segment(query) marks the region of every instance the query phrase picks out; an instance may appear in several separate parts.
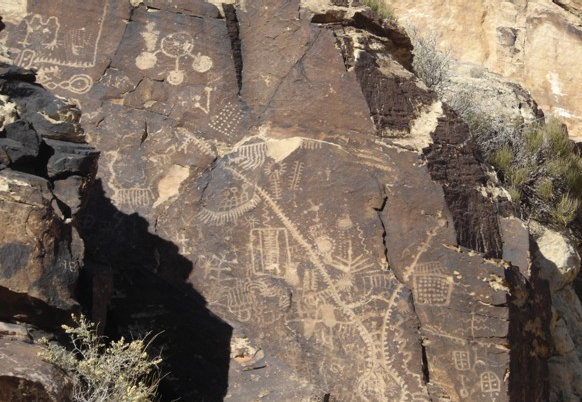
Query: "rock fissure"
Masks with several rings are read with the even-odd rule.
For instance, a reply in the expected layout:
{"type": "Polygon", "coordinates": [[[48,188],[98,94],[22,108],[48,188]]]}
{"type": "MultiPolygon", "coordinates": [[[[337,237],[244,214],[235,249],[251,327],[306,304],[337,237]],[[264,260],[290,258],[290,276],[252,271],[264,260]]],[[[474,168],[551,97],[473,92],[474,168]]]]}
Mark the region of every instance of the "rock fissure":
{"type": "Polygon", "coordinates": [[[230,38],[232,54],[238,86],[238,93],[240,94],[242,87],[243,58],[241,46],[240,32],[239,23],[235,6],[231,4],[223,4],[223,8],[228,32],[230,38]]]}

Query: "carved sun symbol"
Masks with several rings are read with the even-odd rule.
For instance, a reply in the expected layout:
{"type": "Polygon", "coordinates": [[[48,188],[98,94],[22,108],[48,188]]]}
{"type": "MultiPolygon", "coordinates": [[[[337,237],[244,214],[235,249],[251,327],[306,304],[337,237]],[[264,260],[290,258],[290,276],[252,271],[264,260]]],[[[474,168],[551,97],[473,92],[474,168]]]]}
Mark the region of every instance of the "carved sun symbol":
{"type": "Polygon", "coordinates": [[[347,291],[351,289],[354,285],[353,282],[353,278],[351,274],[347,273],[342,275],[341,275],[340,279],[337,281],[336,286],[338,290],[343,291],[347,291]]]}

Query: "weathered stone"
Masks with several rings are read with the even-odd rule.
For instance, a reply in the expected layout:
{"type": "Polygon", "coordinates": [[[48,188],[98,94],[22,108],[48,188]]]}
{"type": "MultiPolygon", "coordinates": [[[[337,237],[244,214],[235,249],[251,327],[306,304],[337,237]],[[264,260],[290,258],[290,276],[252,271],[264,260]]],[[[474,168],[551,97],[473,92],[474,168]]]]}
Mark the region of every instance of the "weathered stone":
{"type": "Polygon", "coordinates": [[[78,304],[73,298],[79,269],[82,265],[84,251],[82,243],[70,219],[79,210],[83,194],[95,175],[97,153],[87,145],[53,140],[47,138],[64,138],[71,141],[79,141],[85,138],[79,122],[79,110],[56,98],[46,90],[34,83],[34,76],[30,71],[3,66],[0,78],[0,91],[3,104],[3,124],[0,133],[0,159],[4,167],[0,172],[0,219],[4,225],[0,237],[0,288],[1,318],[35,323],[48,328],[58,327],[66,312],[78,309],[78,304]],[[50,180],[56,178],[60,179],[57,183],[50,180]]]}
{"type": "Polygon", "coordinates": [[[51,179],[60,178],[65,178],[72,175],[81,175],[85,177],[92,177],[96,169],[97,158],[99,154],[95,149],[88,145],[84,144],[78,144],[54,140],[46,139],[45,142],[52,151],[47,163],[47,174],[51,179]]]}
{"type": "Polygon", "coordinates": [[[0,338],[4,340],[16,341],[23,342],[31,342],[31,338],[26,328],[20,325],[3,322],[0,322],[0,338]]]}
{"type": "Polygon", "coordinates": [[[28,294],[58,308],[69,309],[77,304],[72,299],[73,288],[78,272],[78,265],[82,255],[71,255],[67,239],[70,235],[71,228],[64,224],[55,215],[51,206],[52,194],[49,189],[49,183],[43,178],[6,169],[0,172],[0,216],[5,228],[0,235],[0,284],[14,292],[28,294]]]}
{"type": "Polygon", "coordinates": [[[558,232],[532,221],[530,228],[535,246],[532,258],[535,266],[539,271],[539,276],[546,280],[551,291],[552,313],[552,319],[550,324],[552,348],[548,361],[549,369],[550,392],[549,397],[551,401],[570,400],[578,400],[582,395],[582,377],[579,373],[582,366],[582,305],[571,285],[580,271],[580,257],[571,234],[558,232]]]}
{"type": "Polygon", "coordinates": [[[529,253],[530,243],[529,232],[523,221],[515,217],[503,217],[499,219],[499,226],[503,243],[502,258],[506,261],[510,262],[511,264],[520,268],[520,272],[528,278],[531,276],[530,267],[531,262],[529,253]]]}
{"type": "MultiPolygon", "coordinates": [[[[191,399],[252,398],[293,399],[313,397],[342,400],[427,401],[441,397],[456,400],[544,400],[547,393],[546,371],[550,337],[549,299],[536,270],[520,266],[530,281],[514,266],[528,263],[526,254],[511,253],[513,265],[498,259],[514,244],[502,235],[520,237],[519,228],[499,229],[498,212],[505,200],[489,196],[490,180],[477,159],[466,125],[410,72],[411,41],[393,25],[387,24],[366,8],[338,2],[271,0],[247,1],[221,10],[202,1],[138,2],[90,1],[82,18],[86,27],[86,49],[73,51],[81,21],[67,21],[69,0],[41,1],[12,24],[6,40],[20,65],[43,69],[40,82],[62,95],[75,96],[86,111],[82,121],[89,142],[101,152],[99,176],[86,212],[78,217],[81,234],[87,243],[87,256],[96,266],[91,296],[94,316],[101,320],[109,307],[108,325],[122,333],[163,328],[170,374],[161,387],[165,397],[191,399]],[[103,266],[111,266],[115,290],[111,299],[94,291],[100,282],[106,289],[111,276],[98,274],[103,266]],[[240,339],[248,339],[248,348],[231,356],[228,349],[240,339]],[[55,41],[56,50],[50,59],[45,46],[55,41]],[[206,306],[234,329],[212,317],[206,306]]],[[[74,208],[76,195],[62,178],[76,183],[84,159],[69,157],[78,153],[45,141],[56,153],[48,160],[57,198],[74,208]]]]}
{"type": "Polygon", "coordinates": [[[559,290],[572,283],[580,271],[580,256],[576,249],[574,240],[562,234],[537,224],[531,224],[530,227],[537,246],[537,251],[534,257],[540,270],[540,276],[544,279],[548,280],[552,291],[559,290]]]}
{"type": "Polygon", "coordinates": [[[38,355],[41,350],[40,346],[0,338],[0,401],[38,401],[47,402],[72,400],[72,382],[60,369],[42,360],[38,355]]]}
{"type": "Polygon", "coordinates": [[[2,90],[17,106],[18,113],[22,119],[32,126],[39,135],[45,138],[57,139],[74,142],[83,142],[85,138],[83,131],[78,123],[80,116],[80,112],[76,107],[53,96],[43,88],[35,84],[26,82],[22,80],[8,80],[2,84],[2,90]]]}
{"type": "Polygon", "coordinates": [[[573,66],[579,64],[582,46],[581,13],[582,6],[578,0],[527,0],[498,2],[489,0],[478,0],[468,9],[464,1],[456,0],[435,4],[433,0],[407,1],[384,0],[392,6],[402,26],[413,25],[424,35],[435,35],[438,39],[438,45],[441,50],[450,49],[454,57],[462,61],[484,66],[492,71],[514,80],[530,91],[538,103],[547,114],[555,114],[567,123],[571,137],[576,140],[582,139],[582,104],[580,100],[579,73],[573,66]]]}
{"type": "Polygon", "coordinates": [[[582,18],[582,2],[579,0],[553,0],[554,3],[562,7],[568,11],[581,18],[582,18]]]}
{"type": "Polygon", "coordinates": [[[39,155],[41,139],[28,123],[22,120],[19,120],[4,126],[4,138],[0,138],[0,146],[8,158],[7,165],[12,166],[18,170],[30,170],[32,174],[36,169],[36,165],[35,160],[39,155]]]}

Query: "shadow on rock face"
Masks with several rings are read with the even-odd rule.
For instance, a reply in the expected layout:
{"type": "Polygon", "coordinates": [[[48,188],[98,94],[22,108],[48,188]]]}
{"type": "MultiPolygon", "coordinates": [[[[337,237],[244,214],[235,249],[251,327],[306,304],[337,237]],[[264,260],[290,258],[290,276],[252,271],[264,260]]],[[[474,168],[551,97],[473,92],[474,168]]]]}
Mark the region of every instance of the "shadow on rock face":
{"type": "Polygon", "coordinates": [[[106,323],[105,334],[111,337],[142,337],[148,333],[158,334],[150,349],[152,353],[161,352],[164,361],[162,370],[165,375],[160,386],[161,400],[186,400],[209,401],[222,400],[227,391],[230,347],[232,328],[210,312],[203,297],[184,282],[192,269],[192,263],[180,255],[176,245],[148,232],[148,222],[137,214],[128,215],[121,212],[106,197],[99,179],[94,185],[88,198],[88,204],[79,218],[79,230],[86,246],[86,264],[79,288],[79,300],[86,306],[90,306],[92,320],[106,323]]]}

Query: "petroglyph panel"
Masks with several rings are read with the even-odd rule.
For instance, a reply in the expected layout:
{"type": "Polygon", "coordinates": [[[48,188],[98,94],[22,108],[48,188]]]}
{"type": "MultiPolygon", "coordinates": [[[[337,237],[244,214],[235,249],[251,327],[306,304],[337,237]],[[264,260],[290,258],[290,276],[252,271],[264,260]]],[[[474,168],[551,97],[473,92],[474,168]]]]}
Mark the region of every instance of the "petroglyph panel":
{"type": "Polygon", "coordinates": [[[165,115],[169,115],[191,131],[207,127],[225,133],[235,129],[233,117],[225,106],[234,101],[236,94],[236,78],[232,66],[232,58],[225,23],[212,18],[193,18],[188,15],[160,10],[149,13],[145,7],[136,7],[121,42],[119,51],[114,56],[111,67],[124,72],[128,80],[136,87],[135,91],[118,94],[133,107],[153,110],[165,115]]]}
{"type": "Polygon", "coordinates": [[[244,64],[240,94],[235,70],[236,55],[224,18],[218,18],[218,9],[198,1],[149,2],[132,8],[128,1],[90,1],[92,20],[64,18],[67,1],[50,2],[39,0],[35,11],[19,12],[33,2],[18,0],[9,7],[16,22],[4,37],[21,64],[39,68],[39,80],[59,92],[80,99],[90,112],[84,116],[87,132],[101,153],[99,179],[116,212],[106,220],[89,216],[80,223],[89,230],[96,251],[114,236],[135,247],[128,237],[135,236],[144,217],[143,231],[165,238],[192,263],[192,271],[176,273],[163,250],[154,250],[155,269],[187,282],[204,296],[210,309],[234,326],[245,328],[254,339],[264,339],[269,352],[290,365],[297,375],[323,387],[332,397],[348,401],[430,401],[423,373],[422,341],[431,380],[453,400],[507,400],[507,324],[506,293],[490,288],[490,273],[503,279],[503,269],[455,248],[456,237],[440,186],[430,179],[425,162],[416,154],[374,138],[365,100],[353,72],[347,71],[332,34],[298,18],[295,2],[248,2],[239,15],[244,64]]]}
{"type": "Polygon", "coordinates": [[[170,33],[162,38],[157,46],[157,33],[152,29],[143,34],[147,49],[137,56],[135,62],[137,67],[142,70],[150,69],[156,67],[158,58],[164,55],[169,58],[175,63],[173,69],[167,72],[166,81],[172,85],[180,85],[184,80],[184,76],[190,72],[189,67],[195,72],[200,73],[204,73],[211,69],[213,65],[212,59],[208,56],[199,53],[193,53],[195,42],[193,37],[186,31],[170,33]],[[188,67],[184,65],[190,63],[188,67]]]}
{"type": "MultiPolygon", "coordinates": [[[[204,236],[190,240],[180,237],[180,246],[194,255],[200,250],[197,265],[189,279],[196,286],[203,284],[210,308],[228,319],[243,324],[247,323],[259,334],[276,333],[275,349],[279,356],[286,356],[298,370],[333,388],[345,400],[429,400],[420,375],[408,375],[419,370],[421,360],[410,292],[386,269],[381,240],[382,227],[374,210],[351,211],[346,207],[353,202],[368,202],[359,199],[381,198],[374,178],[361,170],[348,154],[332,145],[307,139],[293,140],[298,145],[282,155],[272,152],[271,138],[255,138],[238,146],[217,161],[213,170],[193,184],[185,185],[179,199],[200,200],[191,207],[198,212],[194,221],[183,221],[179,231],[190,234],[196,226],[204,236]],[[318,161],[330,161],[330,168],[339,163],[351,165],[356,178],[352,177],[309,173],[321,171],[318,161]],[[301,349],[313,354],[317,363],[308,363],[289,352],[289,344],[298,344],[301,349]],[[211,248],[228,252],[208,254],[203,251],[211,248]],[[345,188],[353,187],[355,181],[358,192],[344,192],[345,188]],[[289,196],[290,192],[301,193],[301,199],[289,196]]],[[[159,221],[160,227],[172,219],[172,210],[159,221]]]]}
{"type": "Polygon", "coordinates": [[[5,2],[10,4],[1,6],[7,27],[6,31],[2,34],[15,64],[25,68],[33,68],[37,70],[37,80],[45,87],[59,94],[74,96],[87,94],[100,76],[107,61],[107,50],[119,40],[123,29],[122,15],[127,7],[105,0],[92,2],[86,6],[86,15],[71,18],[69,13],[78,3],[71,0],[64,0],[57,3],[46,1],[35,1],[33,5],[30,1],[16,0],[5,2]]]}
{"type": "Polygon", "coordinates": [[[256,229],[251,229],[250,236],[250,249],[253,272],[256,275],[266,274],[278,277],[284,277],[286,268],[292,269],[291,264],[291,257],[290,253],[288,232],[286,228],[260,228],[256,229]]]}
{"type": "Polygon", "coordinates": [[[242,113],[238,104],[231,101],[229,101],[213,116],[209,123],[209,128],[218,133],[230,139],[235,138],[237,134],[240,134],[242,119],[242,113]]]}

